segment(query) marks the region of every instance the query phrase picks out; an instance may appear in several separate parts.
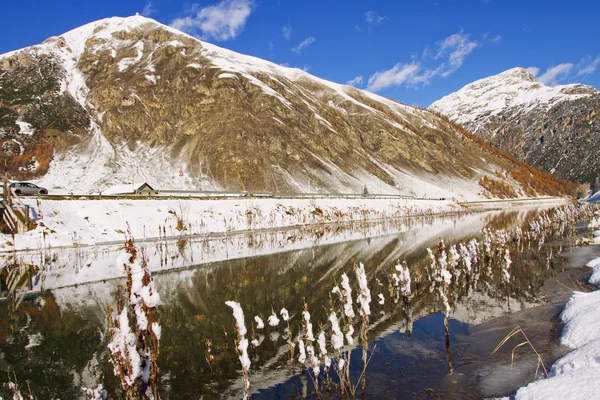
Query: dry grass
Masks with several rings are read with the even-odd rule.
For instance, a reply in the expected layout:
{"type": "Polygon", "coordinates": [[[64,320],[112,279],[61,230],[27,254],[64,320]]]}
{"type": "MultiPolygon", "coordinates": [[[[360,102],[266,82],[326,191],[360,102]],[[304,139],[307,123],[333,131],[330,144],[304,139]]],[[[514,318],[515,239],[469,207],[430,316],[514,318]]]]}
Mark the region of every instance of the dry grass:
{"type": "Polygon", "coordinates": [[[518,335],[520,333],[522,334],[525,340],[514,347],[511,353],[511,368],[514,363],[515,352],[517,348],[528,345],[533,351],[536,354],[538,361],[535,374],[536,378],[537,376],[541,365],[543,370],[546,377],[548,377],[548,373],[541,356],[535,348],[525,333],[520,326],[516,326],[509,334],[505,336],[503,340],[498,344],[491,354],[495,354],[505,343],[513,337],[518,335]]]}
{"type": "Polygon", "coordinates": [[[485,176],[480,179],[478,183],[493,196],[498,197],[502,199],[507,198],[513,198],[517,197],[517,194],[513,187],[499,180],[491,179],[485,176]]]}
{"type": "Polygon", "coordinates": [[[46,174],[53,156],[54,149],[52,143],[40,142],[31,149],[19,155],[16,155],[0,152],[0,165],[6,165],[5,170],[13,179],[23,180],[42,176],[46,174]],[[29,169],[28,167],[34,159],[38,164],[34,170],[29,169]]]}

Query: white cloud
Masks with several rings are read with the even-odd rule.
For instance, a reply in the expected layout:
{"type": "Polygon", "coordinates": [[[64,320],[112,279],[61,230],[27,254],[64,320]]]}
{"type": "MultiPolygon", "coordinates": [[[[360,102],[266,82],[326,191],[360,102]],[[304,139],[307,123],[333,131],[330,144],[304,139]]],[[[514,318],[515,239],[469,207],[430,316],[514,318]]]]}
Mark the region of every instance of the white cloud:
{"type": "Polygon", "coordinates": [[[502,35],[498,34],[493,34],[490,30],[483,35],[483,39],[486,41],[488,41],[494,43],[499,43],[502,39],[502,35]]]}
{"type": "Polygon", "coordinates": [[[574,66],[572,63],[564,63],[548,68],[545,73],[535,78],[544,84],[552,86],[557,84],[561,81],[565,79],[574,66]]]}
{"type": "Polygon", "coordinates": [[[144,7],[141,13],[142,16],[148,17],[156,13],[157,10],[154,7],[151,1],[144,6],[144,7]]]}
{"type": "Polygon", "coordinates": [[[525,69],[530,72],[534,77],[536,77],[538,76],[540,72],[540,68],[536,67],[529,67],[525,69]]]}
{"type": "Polygon", "coordinates": [[[369,10],[365,15],[365,19],[368,24],[372,24],[374,25],[378,24],[382,22],[387,18],[386,16],[382,16],[378,14],[374,11],[373,10],[369,10]]]}
{"type": "Polygon", "coordinates": [[[301,42],[295,47],[291,49],[294,52],[298,54],[305,48],[307,47],[316,41],[316,38],[312,36],[305,39],[301,42]]]}
{"type": "Polygon", "coordinates": [[[440,75],[444,77],[447,77],[461,67],[466,58],[474,49],[478,47],[478,43],[474,41],[469,40],[469,35],[464,34],[461,32],[451,35],[444,39],[440,44],[435,58],[438,59],[443,57],[447,57],[449,65],[440,75]]]}
{"type": "Polygon", "coordinates": [[[200,8],[196,3],[191,7],[191,15],[175,19],[171,24],[172,27],[203,38],[211,37],[217,40],[228,40],[233,39],[239,35],[243,30],[246,22],[252,11],[254,5],[253,0],[223,0],[215,5],[200,8]]]}
{"type": "Polygon", "coordinates": [[[393,68],[383,71],[376,72],[369,79],[367,89],[374,92],[393,86],[398,86],[407,83],[411,83],[413,78],[418,75],[416,74],[420,68],[419,64],[414,62],[409,64],[396,64],[393,68]]]}
{"type": "Polygon", "coordinates": [[[287,26],[282,27],[282,33],[285,39],[288,40],[290,39],[292,32],[292,30],[291,26],[287,25],[287,26]]]}
{"type": "Polygon", "coordinates": [[[363,76],[361,75],[362,76],[358,76],[346,82],[346,85],[353,86],[361,85],[363,82],[363,76]]]}
{"type": "Polygon", "coordinates": [[[432,79],[436,77],[447,77],[461,67],[469,54],[476,48],[480,46],[477,42],[469,39],[469,35],[462,32],[450,35],[437,44],[437,48],[431,50],[427,48],[422,52],[421,57],[417,56],[409,63],[398,63],[391,69],[377,72],[370,77],[368,81],[367,90],[378,91],[392,86],[409,85],[415,86],[429,84],[432,79]],[[434,65],[428,65],[432,60],[436,60],[434,65]]]}
{"type": "Polygon", "coordinates": [[[581,60],[577,67],[578,73],[577,71],[577,76],[581,76],[586,75],[593,74],[600,65],[600,55],[593,59],[588,56],[581,60]]]}

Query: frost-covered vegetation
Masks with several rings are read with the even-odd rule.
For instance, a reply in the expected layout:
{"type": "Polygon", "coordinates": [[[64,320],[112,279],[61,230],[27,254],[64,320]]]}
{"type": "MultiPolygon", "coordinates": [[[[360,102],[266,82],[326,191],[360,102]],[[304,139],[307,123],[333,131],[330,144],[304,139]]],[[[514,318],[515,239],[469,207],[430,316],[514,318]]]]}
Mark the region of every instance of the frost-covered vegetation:
{"type": "MultiPolygon", "coordinates": [[[[469,294],[477,285],[481,275],[497,276],[500,284],[505,287],[507,298],[510,294],[512,258],[532,247],[540,249],[547,241],[574,233],[576,221],[591,216],[591,207],[566,206],[549,213],[545,212],[531,221],[525,229],[518,227],[510,231],[484,229],[482,240],[473,239],[467,242],[448,245],[441,239],[436,250],[427,249],[430,261],[423,275],[411,277],[410,267],[400,262],[384,276],[373,276],[370,283],[361,263],[354,266],[354,282],[344,273],[339,284],[332,288],[328,307],[328,317],[326,321],[313,321],[307,306],[300,315],[290,316],[297,321],[285,328],[283,334],[288,342],[288,364],[293,368],[304,370],[312,377],[315,394],[320,397],[323,391],[338,391],[343,398],[356,396],[359,387],[366,388],[366,372],[370,353],[368,333],[371,326],[372,292],[376,293],[380,305],[390,302],[406,308],[411,301],[411,295],[416,289],[428,291],[438,297],[443,305],[447,350],[449,346],[449,316],[452,311],[453,295],[461,292],[469,294]],[[362,372],[356,381],[350,373],[351,351],[358,345],[362,346],[362,372]],[[314,323],[319,327],[317,338],[319,353],[315,351],[314,323]],[[294,351],[295,347],[299,352],[296,358],[294,351]],[[387,285],[388,290],[380,290],[387,285]]],[[[239,360],[242,366],[245,396],[247,396],[251,380],[251,364],[245,346],[239,360]]],[[[246,326],[240,327],[240,321],[244,321],[243,306],[236,302],[227,303],[235,305],[234,310],[239,344],[241,339],[248,340],[239,332],[248,333],[246,326]]],[[[260,346],[267,331],[260,317],[256,316],[257,325],[250,330],[255,337],[251,341],[253,347],[260,346]]],[[[276,330],[280,321],[274,312],[268,320],[272,330],[276,330]]],[[[548,264],[553,254],[550,250],[548,264]]],[[[448,355],[449,368],[451,363],[448,355]]]]}
{"type": "Polygon", "coordinates": [[[127,273],[127,295],[126,300],[119,296],[117,303],[116,315],[113,315],[112,309],[108,306],[108,332],[109,340],[108,347],[115,376],[119,377],[123,397],[127,399],[159,399],[158,390],[158,375],[159,371],[157,363],[161,336],[161,326],[155,319],[155,309],[160,301],[160,296],[155,288],[143,254],[139,255],[131,235],[125,243],[125,253],[120,261],[127,273]],[[129,319],[130,315],[134,316],[134,322],[129,319]]]}

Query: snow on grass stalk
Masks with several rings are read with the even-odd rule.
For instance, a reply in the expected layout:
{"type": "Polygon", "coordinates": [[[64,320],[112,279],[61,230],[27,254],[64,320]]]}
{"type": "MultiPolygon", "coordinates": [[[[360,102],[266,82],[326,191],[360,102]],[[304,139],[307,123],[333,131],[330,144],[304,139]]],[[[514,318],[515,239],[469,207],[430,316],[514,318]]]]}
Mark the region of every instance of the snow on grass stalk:
{"type": "Polygon", "coordinates": [[[317,342],[319,346],[320,357],[323,359],[323,363],[325,367],[325,371],[327,371],[331,364],[331,360],[328,356],[326,345],[326,339],[325,334],[322,330],[318,336],[317,342]]]}
{"type": "Polygon", "coordinates": [[[270,315],[267,321],[270,326],[274,327],[278,326],[280,321],[275,312],[272,312],[271,317],[270,315]]]}
{"type": "Polygon", "coordinates": [[[362,316],[369,316],[371,312],[370,311],[371,295],[370,291],[368,287],[367,279],[363,263],[359,263],[359,265],[356,269],[356,274],[358,282],[359,288],[359,293],[357,298],[357,302],[360,306],[359,310],[362,316]]]}
{"type": "MultiPolygon", "coordinates": [[[[280,309],[280,314],[285,323],[286,322],[287,326],[285,330],[287,337],[287,342],[288,350],[290,354],[290,361],[292,364],[294,360],[295,344],[292,335],[290,325],[290,318],[288,310],[285,308],[280,309]]],[[[280,322],[277,320],[277,324],[280,322]]]]}
{"type": "Polygon", "coordinates": [[[505,261],[502,265],[502,271],[504,280],[508,283],[510,282],[511,275],[510,274],[509,269],[512,262],[509,249],[505,249],[504,260],[505,261]]]}
{"type": "Polygon", "coordinates": [[[342,290],[342,295],[345,299],[344,308],[344,313],[351,321],[355,316],[352,301],[352,289],[351,289],[348,276],[344,273],[342,276],[342,284],[341,282],[342,290]]]}
{"type": "Polygon", "coordinates": [[[125,243],[125,253],[117,258],[118,265],[123,267],[127,275],[128,302],[124,305],[123,298],[118,298],[116,316],[113,316],[112,309],[108,306],[108,331],[109,339],[108,347],[115,374],[120,380],[121,387],[127,398],[141,394],[143,399],[158,398],[158,367],[157,362],[162,331],[160,325],[154,319],[155,307],[160,303],[160,297],[154,286],[152,278],[147,266],[147,259],[143,253],[139,256],[133,239],[128,229],[128,237],[125,243]],[[129,307],[133,308],[133,313],[135,317],[135,325],[129,321],[128,313],[129,307]]]}
{"type": "Polygon", "coordinates": [[[460,257],[461,257],[467,276],[470,276],[472,271],[472,259],[469,248],[462,243],[460,243],[459,248],[460,257]]]}
{"type": "Polygon", "coordinates": [[[312,324],[310,321],[310,313],[306,310],[302,312],[302,314],[305,324],[305,328],[307,340],[311,341],[311,342],[315,340],[313,333],[312,324]]]}
{"type": "Polygon", "coordinates": [[[298,340],[298,346],[299,352],[298,361],[299,363],[304,365],[306,358],[305,346],[304,342],[300,337],[298,340]]]}
{"type": "Polygon", "coordinates": [[[257,329],[262,330],[264,327],[264,323],[262,319],[258,316],[255,316],[254,319],[256,321],[257,325],[257,329]]]}
{"type": "Polygon", "coordinates": [[[240,304],[234,301],[226,301],[225,304],[231,308],[236,323],[237,343],[236,349],[242,368],[242,374],[244,393],[244,398],[248,398],[248,391],[250,384],[249,378],[248,376],[251,363],[247,353],[248,345],[248,341],[245,337],[247,330],[245,324],[245,320],[242,308],[241,308],[240,304]]]}
{"type": "Polygon", "coordinates": [[[458,268],[459,263],[461,258],[459,253],[457,250],[456,245],[452,245],[450,248],[449,253],[449,269],[450,271],[456,278],[458,280],[460,276],[460,271],[458,268]]]}
{"type": "Polygon", "coordinates": [[[331,324],[332,331],[331,342],[334,349],[339,351],[343,346],[344,341],[344,337],[340,328],[338,319],[335,312],[333,310],[329,317],[329,320],[331,324]]]}
{"type": "Polygon", "coordinates": [[[138,339],[131,329],[127,313],[127,309],[122,308],[116,319],[117,325],[110,328],[110,335],[111,339],[108,345],[114,369],[114,374],[121,379],[121,387],[125,390],[134,385],[138,377],[142,375],[141,361],[140,356],[137,350],[138,339]]]}
{"type": "Polygon", "coordinates": [[[403,297],[408,297],[411,293],[411,281],[410,272],[405,262],[403,267],[399,262],[395,267],[395,268],[399,275],[393,274],[394,283],[396,287],[398,287],[403,297]]]}
{"type": "Polygon", "coordinates": [[[347,341],[350,346],[353,346],[354,344],[354,340],[353,336],[354,332],[354,327],[351,325],[349,325],[345,336],[347,341]]]}
{"type": "Polygon", "coordinates": [[[310,366],[312,369],[315,376],[315,386],[318,387],[318,381],[317,379],[320,372],[320,362],[318,358],[316,357],[315,352],[313,345],[307,345],[306,350],[307,355],[310,362],[310,366]]]}

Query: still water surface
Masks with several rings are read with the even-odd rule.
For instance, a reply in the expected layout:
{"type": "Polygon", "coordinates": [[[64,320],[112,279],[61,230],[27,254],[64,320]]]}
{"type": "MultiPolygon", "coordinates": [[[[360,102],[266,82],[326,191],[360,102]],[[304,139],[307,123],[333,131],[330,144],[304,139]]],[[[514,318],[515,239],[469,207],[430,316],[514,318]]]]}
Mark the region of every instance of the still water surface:
{"type": "MultiPolygon", "coordinates": [[[[436,248],[441,238],[448,244],[480,237],[483,229],[511,229],[538,215],[539,209],[520,209],[509,212],[494,212],[451,217],[418,219],[345,227],[320,227],[220,238],[159,243],[138,243],[148,257],[161,300],[157,315],[163,328],[159,362],[162,399],[239,398],[242,394],[239,362],[234,349],[234,321],[225,301],[236,300],[243,306],[250,337],[262,343],[251,350],[251,396],[258,398],[301,398],[315,396],[312,378],[298,367],[290,367],[283,324],[257,331],[252,316],[266,317],[284,307],[290,311],[292,332],[297,332],[304,304],[310,310],[316,331],[327,322],[331,291],[344,272],[354,278],[353,268],[359,261],[364,264],[370,284],[377,278],[384,282],[399,261],[406,261],[413,278],[413,293],[408,301],[388,296],[385,305],[378,305],[376,296],[388,286],[371,285],[373,300],[368,334],[370,359],[366,377],[365,398],[463,398],[465,391],[477,399],[486,391],[466,379],[463,386],[449,383],[468,371],[475,358],[484,358],[497,342],[469,352],[469,337],[473,329],[505,315],[515,315],[544,306],[547,295],[541,290],[548,279],[559,275],[566,264],[562,258],[548,259],[548,247],[528,249],[513,257],[511,286],[507,287],[496,270],[483,270],[477,282],[459,287],[451,293],[450,342],[446,342],[442,301],[429,289],[424,279],[428,248],[436,248]],[[207,340],[215,360],[207,364],[207,340]]],[[[28,382],[36,398],[76,399],[80,397],[80,387],[102,380],[113,398],[118,398],[117,381],[113,376],[105,345],[106,304],[113,304],[124,279],[110,279],[121,275],[113,260],[121,249],[107,247],[56,251],[5,258],[4,262],[22,262],[54,265],[48,272],[42,270],[30,278],[33,288],[43,289],[41,293],[28,297],[17,307],[9,301],[0,302],[0,371],[13,371],[20,383],[28,382]]],[[[352,375],[356,380],[362,370],[361,350],[352,354],[352,375]]],[[[555,311],[551,310],[545,319],[553,319],[555,311]]],[[[508,333],[513,327],[501,326],[508,333]]]]}

